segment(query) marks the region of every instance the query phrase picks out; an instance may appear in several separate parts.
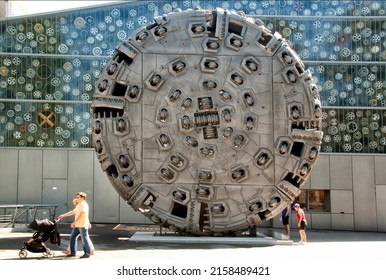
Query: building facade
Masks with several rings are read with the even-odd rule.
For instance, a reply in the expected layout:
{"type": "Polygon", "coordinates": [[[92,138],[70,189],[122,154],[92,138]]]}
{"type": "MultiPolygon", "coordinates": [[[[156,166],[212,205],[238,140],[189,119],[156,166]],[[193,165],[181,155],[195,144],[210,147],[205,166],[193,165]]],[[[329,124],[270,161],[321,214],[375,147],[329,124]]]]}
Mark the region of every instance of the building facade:
{"type": "MultiPolygon", "coordinates": [[[[213,1],[133,1],[39,15],[2,19],[0,39],[0,159],[1,204],[51,203],[58,204],[58,211],[63,212],[70,208],[73,195],[81,189],[89,194],[93,223],[152,223],[133,211],[116,193],[100,167],[91,141],[92,127],[91,102],[96,83],[104,67],[114,53],[114,47],[138,27],[151,23],[154,17],[170,12],[177,8],[186,9],[199,5],[207,10],[219,7],[244,12],[248,15],[262,20],[269,29],[279,32],[293,47],[316,79],[323,106],[323,142],[321,155],[298,201],[306,208],[311,228],[368,231],[386,231],[386,208],[383,202],[386,198],[386,177],[382,171],[385,162],[386,124],[385,95],[386,25],[384,20],[386,4],[382,1],[213,1]]],[[[266,224],[280,228],[281,224],[277,216],[266,224]]]]}

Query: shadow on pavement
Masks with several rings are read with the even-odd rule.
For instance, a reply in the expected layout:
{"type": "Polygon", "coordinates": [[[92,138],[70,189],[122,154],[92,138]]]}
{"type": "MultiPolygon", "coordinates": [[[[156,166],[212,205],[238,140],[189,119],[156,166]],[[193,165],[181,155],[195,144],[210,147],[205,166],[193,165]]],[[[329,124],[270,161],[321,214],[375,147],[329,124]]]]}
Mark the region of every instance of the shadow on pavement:
{"type": "MultiPolygon", "coordinates": [[[[176,242],[139,242],[131,241],[130,239],[136,231],[151,231],[158,235],[160,230],[156,226],[144,228],[135,225],[122,227],[124,230],[119,229],[116,224],[94,224],[90,231],[90,235],[96,250],[101,252],[106,251],[135,250],[158,250],[203,249],[221,249],[238,248],[267,247],[273,245],[258,245],[254,246],[241,244],[221,244],[179,243],[178,240],[179,235],[175,235],[176,242]]],[[[370,232],[335,231],[320,230],[307,230],[309,243],[326,242],[359,242],[386,241],[386,236],[384,233],[370,232]]],[[[17,253],[13,252],[11,258],[7,255],[2,254],[2,251],[19,250],[23,246],[23,242],[31,238],[34,232],[33,230],[28,232],[15,232],[4,234],[0,232],[0,259],[19,259],[17,253]]],[[[61,245],[50,244],[49,241],[45,243],[50,250],[55,251],[55,255],[52,259],[63,259],[64,255],[57,255],[66,249],[69,243],[69,237],[71,229],[69,224],[60,224],[59,229],[62,240],[61,245]]],[[[28,259],[48,259],[42,256],[42,253],[36,253],[28,252],[28,259]]],[[[299,239],[299,235],[296,229],[291,229],[291,239],[297,242],[299,239]]],[[[81,250],[81,242],[78,242],[78,249],[81,250]]],[[[283,229],[274,229],[281,233],[283,229]]]]}

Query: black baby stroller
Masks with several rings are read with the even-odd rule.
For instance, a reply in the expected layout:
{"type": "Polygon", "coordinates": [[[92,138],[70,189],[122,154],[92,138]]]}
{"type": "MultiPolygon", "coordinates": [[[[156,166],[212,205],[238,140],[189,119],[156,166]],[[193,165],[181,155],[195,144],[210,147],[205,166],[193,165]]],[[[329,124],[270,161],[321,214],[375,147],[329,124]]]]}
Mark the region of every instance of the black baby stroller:
{"type": "Polygon", "coordinates": [[[27,241],[24,241],[24,245],[21,249],[19,253],[19,258],[26,258],[28,253],[26,252],[29,251],[35,253],[41,252],[46,257],[53,257],[54,253],[46,246],[44,242],[50,239],[50,243],[60,245],[60,234],[58,230],[58,224],[57,226],[58,220],[53,222],[47,219],[40,220],[35,220],[27,227],[36,231],[33,235],[32,238],[27,241]]]}

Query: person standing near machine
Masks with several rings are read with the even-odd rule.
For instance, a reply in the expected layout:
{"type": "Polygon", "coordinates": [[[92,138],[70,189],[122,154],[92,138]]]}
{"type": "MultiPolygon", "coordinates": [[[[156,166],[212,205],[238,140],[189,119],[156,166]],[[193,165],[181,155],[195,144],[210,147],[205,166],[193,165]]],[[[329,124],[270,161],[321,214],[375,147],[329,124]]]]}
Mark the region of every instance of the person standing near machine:
{"type": "Polygon", "coordinates": [[[297,244],[301,245],[305,245],[307,243],[307,239],[306,232],[307,223],[303,209],[301,209],[300,204],[296,203],[294,206],[295,211],[297,211],[298,228],[299,228],[300,239],[301,239],[299,243],[297,244]]]}
{"type": "Polygon", "coordinates": [[[283,224],[285,231],[286,236],[290,239],[290,227],[289,222],[291,210],[291,206],[289,203],[282,211],[282,215],[281,220],[283,224]]]}

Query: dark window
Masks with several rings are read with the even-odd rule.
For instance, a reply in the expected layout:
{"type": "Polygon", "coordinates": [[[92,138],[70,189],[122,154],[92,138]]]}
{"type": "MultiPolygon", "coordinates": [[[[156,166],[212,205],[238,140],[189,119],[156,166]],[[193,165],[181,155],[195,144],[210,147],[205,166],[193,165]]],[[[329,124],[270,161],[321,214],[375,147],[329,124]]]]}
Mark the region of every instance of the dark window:
{"type": "Polygon", "coordinates": [[[303,190],[301,194],[295,199],[294,203],[299,203],[304,210],[311,211],[330,211],[330,191],[328,190],[303,190]]]}

